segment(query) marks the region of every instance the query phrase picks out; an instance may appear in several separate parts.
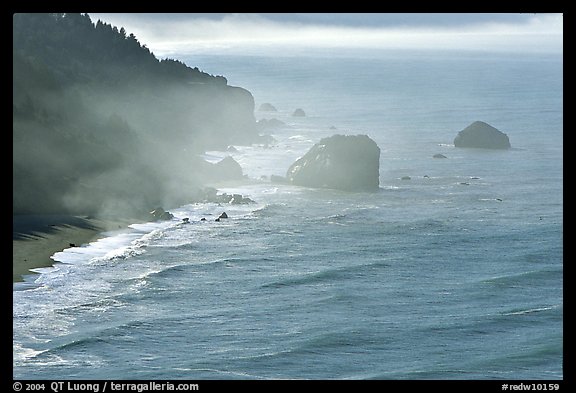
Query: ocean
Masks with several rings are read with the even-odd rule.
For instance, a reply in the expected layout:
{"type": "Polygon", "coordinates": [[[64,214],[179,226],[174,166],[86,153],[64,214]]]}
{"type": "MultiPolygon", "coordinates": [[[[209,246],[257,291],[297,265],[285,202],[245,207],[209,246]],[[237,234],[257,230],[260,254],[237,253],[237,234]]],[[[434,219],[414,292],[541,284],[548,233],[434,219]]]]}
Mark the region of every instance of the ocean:
{"type": "Polygon", "coordinates": [[[245,87],[255,97],[257,119],[277,118],[287,125],[270,131],[276,141],[270,145],[237,146],[234,152],[207,152],[205,158],[213,162],[230,155],[240,163],[247,177],[246,182],[218,184],[218,192],[239,193],[254,200],[255,204],[231,205],[210,203],[163,207],[176,216],[167,222],[138,223],[105,234],[101,240],[54,254],[55,266],[41,269],[13,287],[13,378],[18,379],[361,379],[439,380],[563,379],[563,55],[537,55],[481,52],[377,51],[321,52],[284,55],[197,54],[178,57],[188,65],[227,78],[230,85],[245,87]],[[381,147],[379,192],[368,193],[306,188],[270,182],[270,175],[285,175],[289,165],[323,137],[335,134],[367,134],[381,147]],[[457,148],[452,144],[456,133],[478,119],[508,134],[512,148],[504,151],[457,148]],[[277,107],[278,112],[260,112],[259,105],[267,102],[277,107]],[[306,117],[292,117],[295,108],[303,108],[306,117]],[[224,211],[230,218],[214,221],[224,211]],[[439,152],[448,159],[432,158],[439,152]]]}

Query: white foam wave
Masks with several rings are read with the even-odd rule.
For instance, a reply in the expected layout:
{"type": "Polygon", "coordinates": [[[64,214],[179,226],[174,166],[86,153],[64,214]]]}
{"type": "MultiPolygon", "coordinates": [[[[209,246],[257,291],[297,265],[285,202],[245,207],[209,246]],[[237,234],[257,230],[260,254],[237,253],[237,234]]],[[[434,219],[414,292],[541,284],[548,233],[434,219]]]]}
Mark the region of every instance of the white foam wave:
{"type": "Polygon", "coordinates": [[[541,312],[546,311],[553,310],[558,308],[562,306],[560,305],[555,305],[551,306],[534,308],[523,310],[515,311],[502,314],[503,315],[507,316],[516,315],[522,315],[541,312]]]}
{"type": "Polygon", "coordinates": [[[242,378],[262,379],[263,380],[267,379],[267,378],[252,374],[244,372],[235,371],[227,370],[223,370],[208,368],[180,368],[179,370],[185,371],[196,372],[207,372],[214,373],[220,375],[230,375],[242,378]]]}
{"type": "Polygon", "coordinates": [[[24,281],[13,285],[13,290],[32,290],[45,285],[52,285],[56,283],[66,283],[65,277],[77,270],[71,267],[75,266],[100,264],[110,261],[130,258],[142,254],[151,243],[161,238],[165,230],[182,222],[176,217],[169,221],[134,223],[123,229],[104,233],[104,237],[79,247],[71,247],[55,253],[50,258],[56,262],[51,266],[30,269],[34,274],[24,276],[24,281]]]}
{"type": "Polygon", "coordinates": [[[13,343],[13,363],[22,363],[34,358],[48,350],[36,350],[29,348],[23,346],[18,343],[13,343]]]}

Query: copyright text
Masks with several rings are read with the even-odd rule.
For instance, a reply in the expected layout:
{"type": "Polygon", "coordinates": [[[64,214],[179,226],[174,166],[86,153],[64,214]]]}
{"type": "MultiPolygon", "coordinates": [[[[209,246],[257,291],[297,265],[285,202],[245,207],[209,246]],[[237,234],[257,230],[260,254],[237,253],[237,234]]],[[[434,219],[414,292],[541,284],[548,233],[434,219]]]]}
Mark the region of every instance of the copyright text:
{"type": "Polygon", "coordinates": [[[95,393],[116,392],[137,392],[139,393],[151,391],[199,391],[199,384],[193,383],[152,382],[154,381],[136,383],[124,382],[103,381],[97,382],[74,382],[64,381],[42,382],[29,383],[17,381],[13,383],[13,390],[16,392],[30,392],[51,391],[55,393],[66,392],[91,392],[95,393]]]}

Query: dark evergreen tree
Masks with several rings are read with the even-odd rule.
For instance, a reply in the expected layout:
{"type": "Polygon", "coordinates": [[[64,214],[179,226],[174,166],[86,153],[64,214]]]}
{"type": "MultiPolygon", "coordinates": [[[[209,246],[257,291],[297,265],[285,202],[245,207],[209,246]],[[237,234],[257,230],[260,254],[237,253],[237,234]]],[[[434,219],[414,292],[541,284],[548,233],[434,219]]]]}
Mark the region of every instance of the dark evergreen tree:
{"type": "Polygon", "coordinates": [[[72,13],[14,14],[13,19],[13,207],[15,213],[59,212],[70,211],[79,212],[98,211],[104,205],[128,206],[137,211],[145,211],[162,201],[183,199],[190,188],[202,182],[202,161],[193,154],[210,147],[249,142],[256,134],[252,96],[245,90],[228,86],[225,78],[208,74],[174,59],[158,60],[148,48],[140,43],[134,34],[99,20],[93,24],[88,14],[72,13]]]}

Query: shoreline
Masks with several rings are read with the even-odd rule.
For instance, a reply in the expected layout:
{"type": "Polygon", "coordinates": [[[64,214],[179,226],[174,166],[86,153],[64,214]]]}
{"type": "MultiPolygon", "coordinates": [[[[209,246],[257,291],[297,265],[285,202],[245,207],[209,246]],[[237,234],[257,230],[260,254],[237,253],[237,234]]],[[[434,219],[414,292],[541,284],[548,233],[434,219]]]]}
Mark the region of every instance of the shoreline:
{"type": "Polygon", "coordinates": [[[105,237],[104,232],[125,228],[130,224],[143,221],[135,218],[108,218],[78,215],[58,214],[36,214],[32,215],[13,215],[13,283],[24,281],[23,276],[34,274],[30,269],[52,266],[57,262],[50,258],[55,253],[74,246],[81,246],[105,237]]]}

